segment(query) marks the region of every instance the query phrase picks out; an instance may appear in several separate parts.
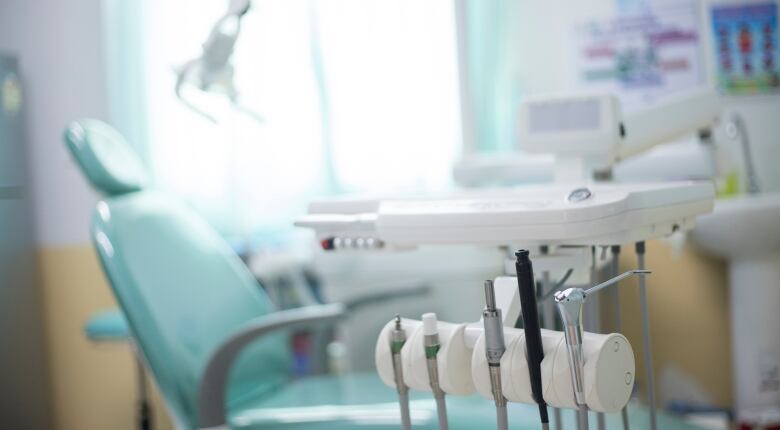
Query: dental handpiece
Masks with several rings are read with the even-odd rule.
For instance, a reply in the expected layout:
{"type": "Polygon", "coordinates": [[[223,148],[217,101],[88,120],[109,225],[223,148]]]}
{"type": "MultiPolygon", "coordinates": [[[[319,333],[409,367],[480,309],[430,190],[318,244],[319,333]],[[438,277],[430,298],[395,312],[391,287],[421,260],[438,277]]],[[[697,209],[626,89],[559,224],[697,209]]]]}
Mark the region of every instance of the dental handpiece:
{"type": "Polygon", "coordinates": [[[496,308],[495,293],[493,281],[487,279],[484,284],[486,302],[486,306],[483,312],[483,320],[485,340],[485,352],[488,365],[492,394],[496,405],[498,430],[506,430],[508,427],[508,420],[506,407],[507,403],[506,399],[503,394],[502,387],[500,367],[500,361],[505,351],[505,344],[501,310],[496,308]]]}
{"type": "Polygon", "coordinates": [[[582,310],[586,297],[584,290],[580,288],[570,288],[563,291],[557,292],[554,297],[563,323],[565,339],[568,353],[568,358],[572,374],[572,381],[574,388],[575,399],[578,405],[585,404],[583,369],[584,365],[582,346],[583,327],[582,316],[582,310]]]}
{"type": "Polygon", "coordinates": [[[396,313],[395,320],[395,325],[391,333],[391,341],[390,343],[395,384],[398,392],[401,417],[401,426],[403,430],[411,430],[411,423],[409,406],[408,389],[404,380],[401,355],[401,351],[406,341],[406,334],[401,325],[401,317],[396,313]]]}
{"type": "Polygon", "coordinates": [[[583,331],[582,310],[586,297],[585,291],[580,288],[571,288],[558,292],[554,296],[562,320],[568,355],[568,359],[576,403],[580,407],[578,427],[582,430],[588,430],[587,409],[584,390],[584,363],[582,343],[583,331]]]}
{"type": "Polygon", "coordinates": [[[538,313],[535,286],[535,281],[532,264],[527,250],[518,250],[516,254],[516,270],[521,304],[530,380],[533,397],[538,404],[541,423],[544,430],[549,429],[549,420],[547,406],[543,396],[541,370],[541,363],[544,358],[544,352],[542,342],[538,313]]]}
{"type": "Polygon", "coordinates": [[[446,410],[445,393],[442,389],[440,383],[438,369],[437,355],[441,347],[439,338],[437,317],[435,313],[427,313],[422,315],[424,342],[424,346],[429,382],[436,402],[439,427],[442,430],[448,430],[448,422],[446,410]]]}
{"type": "Polygon", "coordinates": [[[580,288],[571,288],[555,293],[554,297],[563,325],[569,363],[576,402],[580,407],[580,430],[588,430],[587,412],[584,385],[584,358],[582,345],[583,341],[583,305],[588,295],[598,292],[632,275],[645,275],[651,272],[647,270],[631,270],[592,287],[586,291],[580,288]]]}

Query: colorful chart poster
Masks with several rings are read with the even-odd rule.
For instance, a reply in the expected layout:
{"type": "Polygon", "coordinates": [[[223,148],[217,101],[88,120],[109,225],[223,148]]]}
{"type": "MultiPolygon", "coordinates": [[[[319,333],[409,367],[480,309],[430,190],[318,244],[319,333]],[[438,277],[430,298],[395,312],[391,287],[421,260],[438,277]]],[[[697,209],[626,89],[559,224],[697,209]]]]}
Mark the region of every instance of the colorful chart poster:
{"type": "Polygon", "coordinates": [[[695,0],[631,0],[619,0],[616,15],[610,19],[594,20],[581,23],[575,30],[580,85],[588,90],[609,92],[618,94],[625,110],[638,109],[652,103],[662,96],[701,85],[705,82],[703,55],[700,42],[700,28],[699,11],[695,0]]]}
{"type": "Polygon", "coordinates": [[[752,94],[776,92],[780,91],[780,52],[778,48],[777,5],[774,1],[757,4],[723,5],[713,7],[711,11],[713,29],[717,82],[723,92],[731,94],[752,94]]]}

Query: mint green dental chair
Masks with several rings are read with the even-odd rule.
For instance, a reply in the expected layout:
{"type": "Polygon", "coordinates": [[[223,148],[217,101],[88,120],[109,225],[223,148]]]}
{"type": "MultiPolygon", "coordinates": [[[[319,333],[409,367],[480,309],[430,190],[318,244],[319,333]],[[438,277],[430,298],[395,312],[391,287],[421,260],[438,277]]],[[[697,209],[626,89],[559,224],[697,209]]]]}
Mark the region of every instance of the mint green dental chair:
{"type": "MultiPolygon", "coordinates": [[[[91,120],[74,122],[64,134],[67,146],[91,183],[108,197],[97,206],[93,222],[92,236],[105,272],[145,362],[153,375],[178,426],[185,429],[231,427],[242,428],[373,429],[396,428],[399,422],[394,391],[386,387],[373,375],[354,375],[341,378],[320,377],[291,381],[289,375],[291,357],[286,334],[279,330],[313,324],[329,324],[345,315],[342,305],[325,305],[275,312],[254,278],[226,243],[201,219],[188,208],[169,196],[146,188],[146,173],[136,156],[118,133],[106,124],[91,120]]],[[[413,406],[418,428],[433,428],[435,416],[432,402],[425,398],[413,406]]],[[[463,421],[465,428],[474,428],[475,421],[463,421]]],[[[469,417],[478,418],[479,414],[469,413],[469,417]]]]}
{"type": "MultiPolygon", "coordinates": [[[[107,125],[90,119],[73,123],[65,133],[66,144],[93,184],[110,196],[100,202],[95,210],[91,234],[106,275],[145,363],[151,372],[179,429],[220,429],[395,430],[401,426],[395,391],[383,385],[376,375],[321,376],[296,380],[290,380],[290,350],[284,330],[303,326],[332,324],[345,316],[345,307],[338,304],[312,306],[276,312],[253,276],[226,243],[194,212],[171,196],[145,188],[146,175],[138,159],[119,134],[107,125]]],[[[448,397],[450,427],[454,430],[495,429],[494,404],[476,396],[448,397]]],[[[437,429],[434,399],[423,393],[412,393],[411,414],[414,429],[437,429]]],[[[509,421],[514,429],[538,429],[536,407],[511,404],[509,421]]],[[[659,427],[672,430],[695,429],[663,415],[659,427]]],[[[644,412],[632,409],[632,420],[644,419],[644,412]]],[[[610,428],[618,428],[619,416],[609,416],[610,428]]],[[[573,428],[571,419],[565,428],[573,428]]],[[[393,310],[381,309],[389,315],[393,310]]]]}

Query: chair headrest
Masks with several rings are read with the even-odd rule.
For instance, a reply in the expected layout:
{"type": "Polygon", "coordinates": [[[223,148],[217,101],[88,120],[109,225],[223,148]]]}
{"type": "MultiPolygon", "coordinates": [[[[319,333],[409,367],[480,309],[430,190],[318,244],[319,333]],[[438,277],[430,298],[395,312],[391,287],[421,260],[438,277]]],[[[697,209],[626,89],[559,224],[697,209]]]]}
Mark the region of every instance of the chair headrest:
{"type": "Polygon", "coordinates": [[[144,188],[148,181],[148,175],[137,154],[133,151],[120,133],[109,125],[100,121],[91,119],[84,119],[73,122],[66,130],[64,137],[67,146],[91,184],[99,191],[107,195],[118,195],[138,191],[144,188]]]}

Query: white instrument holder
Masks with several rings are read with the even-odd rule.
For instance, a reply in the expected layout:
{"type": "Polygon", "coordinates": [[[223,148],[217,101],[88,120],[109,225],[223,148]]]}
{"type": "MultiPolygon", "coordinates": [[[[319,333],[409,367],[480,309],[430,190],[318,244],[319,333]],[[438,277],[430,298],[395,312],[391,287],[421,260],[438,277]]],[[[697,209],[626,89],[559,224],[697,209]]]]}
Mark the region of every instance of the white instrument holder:
{"type": "MultiPolygon", "coordinates": [[[[633,350],[624,335],[584,333],[583,350],[585,358],[585,384],[587,405],[592,411],[609,413],[618,411],[628,403],[634,385],[635,365],[633,350]]],[[[442,389],[449,395],[468,395],[477,392],[487,399],[492,399],[482,329],[478,324],[458,324],[439,322],[439,336],[442,347],[437,356],[442,389]],[[469,342],[476,335],[476,343],[469,342]]],[[[563,332],[541,330],[545,357],[541,364],[544,398],[551,407],[576,409],[563,332]]],[[[526,357],[523,330],[505,327],[506,351],[501,361],[503,391],[508,401],[520,403],[535,404],[532,397],[526,357]]],[[[430,392],[422,334],[422,323],[416,320],[402,319],[402,328],[407,332],[408,338],[402,350],[404,380],[410,389],[430,392]]],[[[384,383],[390,387],[395,388],[390,347],[390,336],[394,322],[388,322],[380,333],[376,346],[375,356],[377,372],[384,383]]]]}

